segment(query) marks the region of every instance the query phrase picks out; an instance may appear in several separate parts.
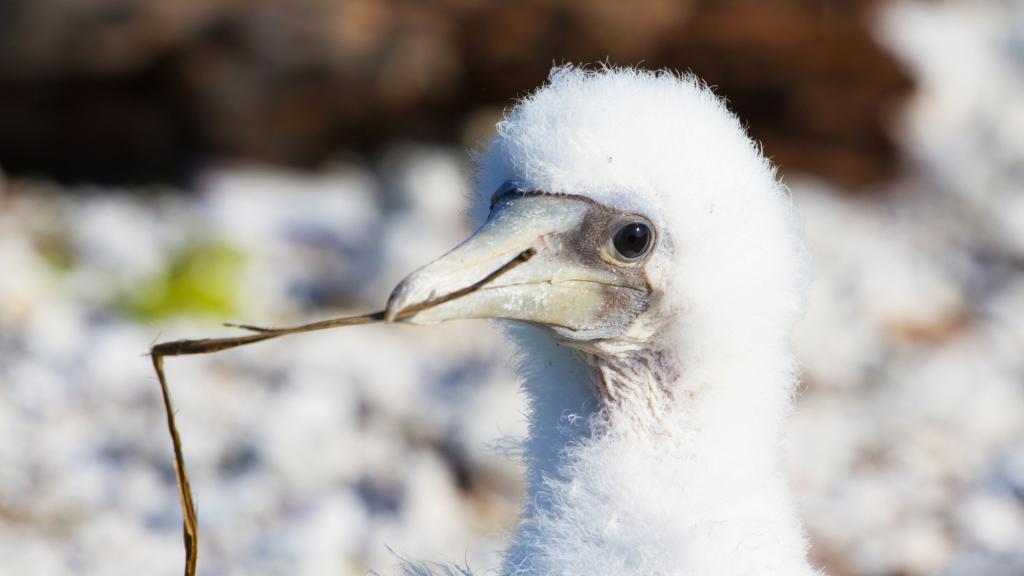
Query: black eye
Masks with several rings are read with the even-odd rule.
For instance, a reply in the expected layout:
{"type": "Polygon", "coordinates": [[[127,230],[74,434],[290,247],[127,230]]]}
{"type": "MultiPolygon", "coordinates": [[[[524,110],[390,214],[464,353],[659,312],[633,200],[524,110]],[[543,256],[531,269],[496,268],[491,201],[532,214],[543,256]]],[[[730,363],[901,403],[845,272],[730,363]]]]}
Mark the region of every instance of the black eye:
{"type": "Polygon", "coordinates": [[[650,228],[645,224],[641,222],[632,222],[624,226],[617,231],[613,239],[613,246],[620,256],[626,260],[634,260],[638,259],[646,254],[650,246],[652,238],[652,234],[650,228]]]}

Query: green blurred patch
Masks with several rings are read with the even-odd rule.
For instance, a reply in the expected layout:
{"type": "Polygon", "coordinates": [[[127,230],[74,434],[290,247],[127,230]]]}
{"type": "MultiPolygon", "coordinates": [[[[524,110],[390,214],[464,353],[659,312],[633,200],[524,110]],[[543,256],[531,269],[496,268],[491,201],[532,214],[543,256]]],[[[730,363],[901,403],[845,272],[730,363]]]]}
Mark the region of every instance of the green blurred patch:
{"type": "Polygon", "coordinates": [[[246,260],[243,252],[227,244],[198,242],[190,245],[173,255],[168,266],[164,272],[140,286],[121,301],[126,303],[127,312],[142,319],[150,320],[182,315],[226,317],[232,315],[235,311],[241,274],[246,260]]]}
{"type": "Polygon", "coordinates": [[[66,234],[44,233],[35,238],[35,248],[40,257],[55,271],[59,273],[65,273],[70,271],[77,265],[74,251],[66,234]]]}

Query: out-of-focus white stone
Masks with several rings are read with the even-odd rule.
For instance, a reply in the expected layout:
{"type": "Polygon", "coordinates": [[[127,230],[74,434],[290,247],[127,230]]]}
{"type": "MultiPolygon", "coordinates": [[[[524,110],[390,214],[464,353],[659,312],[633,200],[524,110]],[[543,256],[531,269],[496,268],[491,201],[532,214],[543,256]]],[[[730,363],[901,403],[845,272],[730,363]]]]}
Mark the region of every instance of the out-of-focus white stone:
{"type": "Polygon", "coordinates": [[[998,495],[981,493],[969,497],[960,507],[959,519],[962,528],[976,544],[989,551],[998,553],[1019,552],[1024,549],[1024,512],[1009,494],[998,495]]]}

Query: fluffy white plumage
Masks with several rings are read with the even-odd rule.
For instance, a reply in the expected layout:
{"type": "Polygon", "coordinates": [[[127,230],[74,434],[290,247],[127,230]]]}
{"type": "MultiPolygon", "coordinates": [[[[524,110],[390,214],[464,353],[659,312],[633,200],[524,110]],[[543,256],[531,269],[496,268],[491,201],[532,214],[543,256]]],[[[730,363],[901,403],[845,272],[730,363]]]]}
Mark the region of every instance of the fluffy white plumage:
{"type": "Polygon", "coordinates": [[[620,335],[600,342],[555,342],[547,331],[517,324],[508,330],[521,349],[519,367],[531,408],[526,454],[528,489],[523,517],[500,569],[503,575],[810,575],[805,539],[782,473],[784,450],[780,432],[798,379],[790,345],[791,330],[804,308],[807,267],[798,221],[787,192],[736,118],[711,91],[693,76],[615,68],[585,69],[570,66],[553,69],[548,84],[518,104],[498,126],[498,135],[480,159],[475,215],[484,217],[491,194],[508,180],[525,189],[585,197],[609,207],[643,215],[660,231],[658,243],[644,270],[654,296],[648,309],[620,335]],[[610,397],[595,392],[594,380],[602,375],[612,380],[610,397]]]}

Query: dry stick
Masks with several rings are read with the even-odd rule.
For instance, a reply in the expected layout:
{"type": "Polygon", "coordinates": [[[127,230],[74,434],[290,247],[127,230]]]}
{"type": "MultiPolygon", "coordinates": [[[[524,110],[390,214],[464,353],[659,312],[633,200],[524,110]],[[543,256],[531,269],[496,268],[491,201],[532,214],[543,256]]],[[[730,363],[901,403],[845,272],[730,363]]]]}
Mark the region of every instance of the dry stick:
{"type": "Polygon", "coordinates": [[[176,481],[179,491],[180,504],[183,515],[183,536],[186,553],[185,576],[194,576],[196,572],[198,548],[198,523],[180,440],[175,421],[173,408],[163,370],[163,356],[156,353],[151,353],[151,358],[160,384],[165,410],[166,419],[174,450],[174,465],[176,481]]]}
{"type": "MultiPolygon", "coordinates": [[[[176,424],[172,403],[163,367],[163,357],[168,356],[192,355],[214,353],[283,336],[347,326],[369,324],[385,320],[385,310],[362,315],[330,319],[286,328],[268,328],[243,324],[224,324],[228,326],[240,328],[255,333],[243,336],[199,339],[185,339],[159,343],[151,347],[150,355],[161,389],[168,429],[171,437],[174,454],[175,476],[178,487],[183,518],[183,535],[186,553],[185,576],[196,576],[199,539],[197,515],[186,469],[181,441],[176,424]]],[[[472,293],[508,271],[533,257],[537,251],[529,247],[504,265],[481,280],[467,287],[441,297],[403,309],[395,316],[393,320],[405,319],[425,310],[472,293]]]]}
{"type": "Polygon", "coordinates": [[[174,453],[175,475],[178,487],[183,518],[183,533],[186,555],[185,576],[196,576],[199,538],[197,516],[184,459],[182,445],[175,421],[174,411],[163,367],[163,357],[171,356],[213,353],[286,335],[338,327],[372,323],[382,320],[385,314],[381,311],[366,315],[333,319],[289,328],[274,329],[240,326],[258,333],[246,336],[190,340],[179,340],[157,344],[151,348],[150,355],[161,389],[168,429],[171,436],[174,453]]]}

